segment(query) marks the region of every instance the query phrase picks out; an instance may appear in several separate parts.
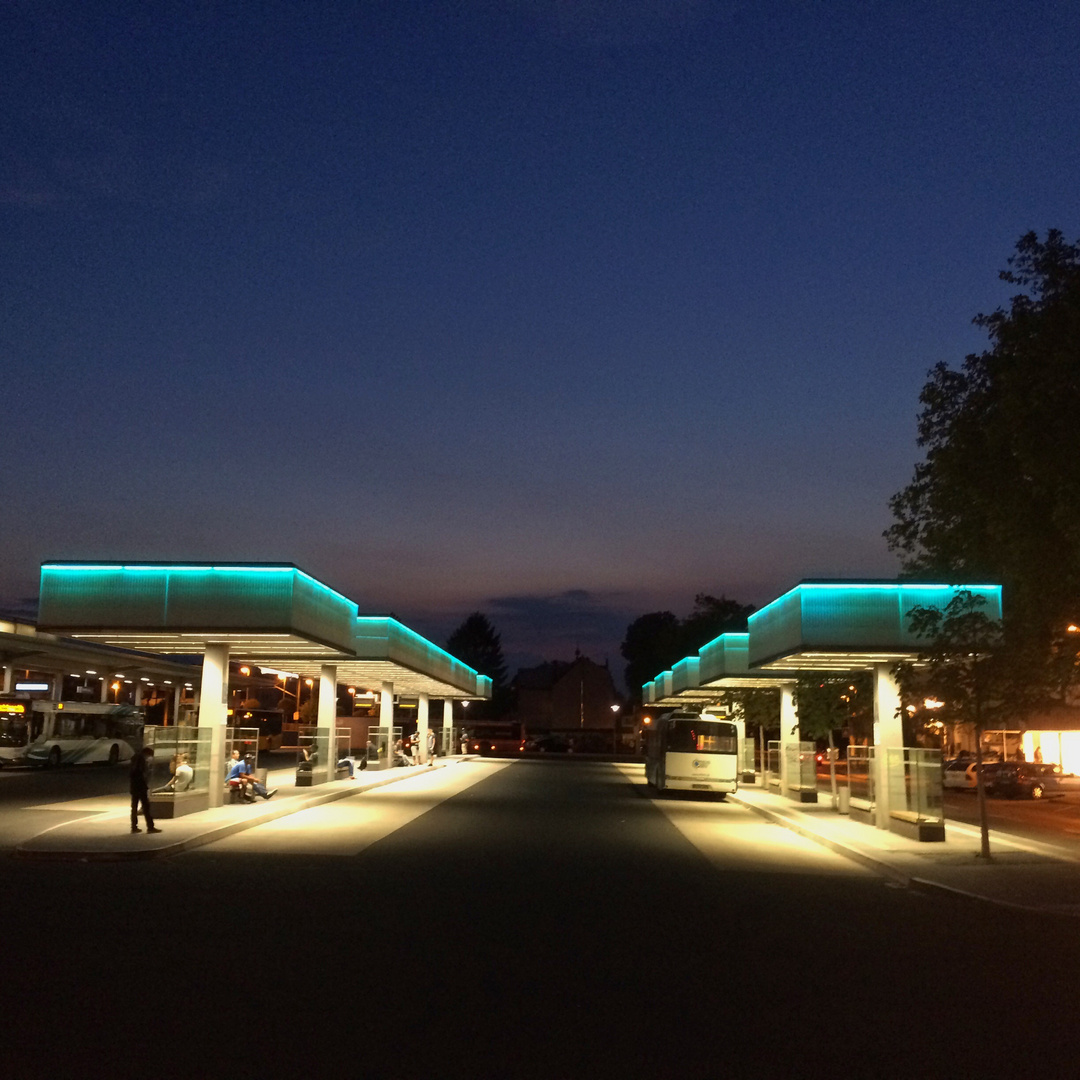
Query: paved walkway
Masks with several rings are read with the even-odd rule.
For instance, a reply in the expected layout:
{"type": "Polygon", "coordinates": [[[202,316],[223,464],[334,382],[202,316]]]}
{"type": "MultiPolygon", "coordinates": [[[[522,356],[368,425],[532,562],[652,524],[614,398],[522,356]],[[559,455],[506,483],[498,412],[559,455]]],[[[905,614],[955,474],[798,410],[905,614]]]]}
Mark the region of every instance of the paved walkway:
{"type": "Polygon", "coordinates": [[[980,858],[980,830],[969,825],[947,821],[945,842],[922,843],[861,823],[833,811],[827,793],[818,804],[800,804],[754,787],[744,787],[729,799],[883,874],[902,886],[980,899],[1004,906],[1047,913],[1080,916],[1080,862],[1070,850],[992,830],[990,835],[991,861],[980,858]]]}
{"type": "MultiPolygon", "coordinates": [[[[172,855],[220,840],[236,833],[294,813],[412,777],[426,771],[426,765],[356,773],[356,778],[334,781],[311,787],[296,788],[294,781],[295,769],[273,770],[268,776],[268,787],[279,789],[274,798],[253,803],[227,804],[217,808],[157,822],[162,831],[157,834],[130,833],[130,812],[127,797],[116,797],[108,809],[55,825],[18,846],[14,854],[22,857],[84,861],[141,860],[172,855]]],[[[432,768],[440,768],[464,758],[439,759],[432,768]]]]}

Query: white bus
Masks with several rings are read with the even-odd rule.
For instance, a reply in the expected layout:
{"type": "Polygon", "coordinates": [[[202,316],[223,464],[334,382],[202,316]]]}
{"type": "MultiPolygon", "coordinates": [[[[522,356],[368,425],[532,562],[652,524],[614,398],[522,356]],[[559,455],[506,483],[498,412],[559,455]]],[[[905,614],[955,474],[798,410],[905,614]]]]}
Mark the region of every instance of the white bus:
{"type": "Polygon", "coordinates": [[[11,702],[2,703],[9,707],[0,713],[0,764],[27,764],[43,767],[92,762],[115,764],[128,761],[142,744],[144,717],[142,710],[127,706],[58,702],[35,701],[16,703],[26,708],[17,710],[11,702]]]}
{"type": "Polygon", "coordinates": [[[660,791],[669,789],[718,793],[720,797],[738,790],[738,730],[734,722],[716,717],[677,711],[657,719],[648,736],[646,755],[646,781],[660,791]]]}

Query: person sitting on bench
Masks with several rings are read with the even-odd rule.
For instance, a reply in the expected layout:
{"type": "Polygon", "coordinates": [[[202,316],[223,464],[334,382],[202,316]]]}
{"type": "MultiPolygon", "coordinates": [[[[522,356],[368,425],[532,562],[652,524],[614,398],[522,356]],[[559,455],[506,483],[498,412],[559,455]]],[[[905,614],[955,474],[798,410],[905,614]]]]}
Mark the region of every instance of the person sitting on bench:
{"type": "Polygon", "coordinates": [[[194,780],[194,774],[186,753],[178,753],[171,761],[173,775],[162,790],[168,792],[183,792],[191,786],[194,780]]]}
{"type": "Polygon", "coordinates": [[[255,802],[254,796],[259,796],[265,799],[269,799],[275,794],[277,789],[269,790],[254,777],[253,771],[254,757],[249,754],[242,759],[234,760],[227,779],[231,783],[235,780],[240,782],[244,800],[248,802],[255,802]],[[247,789],[254,793],[249,795],[247,789]]]}

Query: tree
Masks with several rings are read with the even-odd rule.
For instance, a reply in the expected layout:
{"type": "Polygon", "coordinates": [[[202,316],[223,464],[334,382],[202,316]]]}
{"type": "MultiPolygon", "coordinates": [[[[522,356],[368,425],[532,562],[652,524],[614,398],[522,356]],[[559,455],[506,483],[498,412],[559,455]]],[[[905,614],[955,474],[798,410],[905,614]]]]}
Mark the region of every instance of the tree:
{"type": "Polygon", "coordinates": [[[769,731],[780,729],[780,690],[767,688],[745,688],[724,690],[724,702],[731,705],[734,715],[744,721],[748,732],[756,730],[759,746],[760,770],[764,773],[767,767],[767,737],[769,731]]]}
{"type": "Polygon", "coordinates": [[[501,638],[485,615],[478,611],[470,614],[448,638],[446,646],[448,652],[483,675],[492,680],[493,692],[502,690],[506,683],[506,668],[501,647],[501,638]]]}
{"type": "Polygon", "coordinates": [[[718,598],[702,592],[695,596],[693,611],[682,622],[683,656],[695,654],[706,644],[721,634],[728,632],[746,632],[748,619],[755,609],[752,605],[744,605],[723,595],[718,598]]]}
{"type": "Polygon", "coordinates": [[[972,723],[975,733],[977,786],[981,835],[981,852],[984,858],[990,858],[989,838],[982,754],[982,736],[988,722],[1002,722],[1015,708],[1012,692],[1013,682],[1008,666],[1002,662],[1002,625],[983,611],[987,599],[966,590],[957,592],[945,607],[917,607],[908,614],[909,627],[916,636],[928,643],[918,658],[918,666],[908,662],[897,665],[896,673],[900,684],[902,702],[932,695],[943,702],[943,712],[958,721],[972,723]]]}
{"type": "Polygon", "coordinates": [[[861,672],[838,675],[807,675],[799,678],[794,695],[802,737],[809,739],[827,738],[829,749],[831,794],[835,806],[838,797],[836,780],[834,735],[838,730],[856,737],[872,729],[873,717],[873,695],[869,673],[861,672]]]}
{"type": "Polygon", "coordinates": [[[908,572],[955,581],[992,581],[1005,587],[1005,662],[1046,698],[1063,699],[1077,683],[1076,645],[1065,638],[1067,625],[1080,622],[1080,454],[1076,443],[1080,410],[1080,245],[1066,243],[1058,230],[1050,230],[1043,242],[1032,231],[1021,238],[1000,279],[1020,288],[1008,306],[973,320],[989,334],[990,349],[967,357],[958,371],[941,362],[933,368],[921,393],[917,444],[926,451],[909,485],[889,500],[895,521],[885,534],[891,548],[900,555],[908,572]]]}
{"type": "Polygon", "coordinates": [[[670,611],[653,612],[639,617],[628,626],[621,648],[621,654],[628,662],[625,672],[625,679],[633,700],[639,703],[642,685],[687,656],[695,655],[706,643],[723,633],[745,631],[749,615],[756,609],[751,605],[744,605],[723,595],[719,598],[703,593],[695,595],[694,608],[683,621],[670,611]]]}
{"type": "Polygon", "coordinates": [[[669,610],[645,614],[639,617],[628,626],[620,651],[627,664],[625,671],[625,679],[633,701],[640,703],[642,685],[684,657],[682,627],[679,619],[669,610]]]}

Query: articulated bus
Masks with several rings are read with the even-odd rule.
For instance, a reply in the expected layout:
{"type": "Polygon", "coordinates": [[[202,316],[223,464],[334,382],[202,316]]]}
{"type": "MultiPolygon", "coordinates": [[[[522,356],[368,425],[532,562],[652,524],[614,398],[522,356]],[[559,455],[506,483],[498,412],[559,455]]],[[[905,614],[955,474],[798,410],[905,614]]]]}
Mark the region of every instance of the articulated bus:
{"type": "Polygon", "coordinates": [[[27,764],[43,767],[94,762],[112,764],[128,761],[142,746],[144,715],[142,710],[131,706],[66,702],[0,700],[0,765],[27,764]]]}
{"type": "Polygon", "coordinates": [[[658,718],[648,734],[646,752],[646,780],[660,792],[669,789],[718,793],[720,797],[738,790],[738,730],[734,723],[716,716],[677,711],[658,718]]]}

